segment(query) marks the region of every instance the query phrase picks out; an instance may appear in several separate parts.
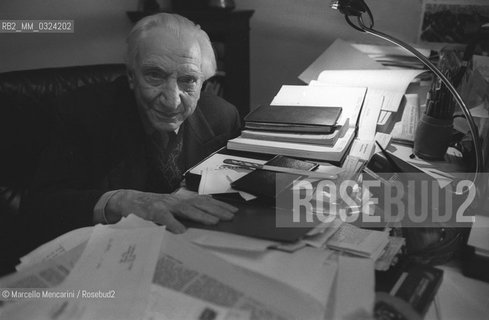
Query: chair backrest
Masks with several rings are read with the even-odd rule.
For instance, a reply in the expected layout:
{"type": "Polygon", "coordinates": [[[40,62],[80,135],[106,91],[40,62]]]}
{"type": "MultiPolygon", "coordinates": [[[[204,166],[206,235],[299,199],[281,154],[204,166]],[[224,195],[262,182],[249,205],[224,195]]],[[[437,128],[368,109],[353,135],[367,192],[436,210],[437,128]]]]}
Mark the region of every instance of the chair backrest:
{"type": "Polygon", "coordinates": [[[52,103],[59,95],[89,84],[109,82],[125,73],[125,66],[121,64],[105,64],[101,65],[78,66],[16,71],[0,73],[0,213],[8,212],[15,213],[18,209],[20,197],[29,186],[37,167],[38,160],[42,150],[48,143],[54,118],[52,103]]]}

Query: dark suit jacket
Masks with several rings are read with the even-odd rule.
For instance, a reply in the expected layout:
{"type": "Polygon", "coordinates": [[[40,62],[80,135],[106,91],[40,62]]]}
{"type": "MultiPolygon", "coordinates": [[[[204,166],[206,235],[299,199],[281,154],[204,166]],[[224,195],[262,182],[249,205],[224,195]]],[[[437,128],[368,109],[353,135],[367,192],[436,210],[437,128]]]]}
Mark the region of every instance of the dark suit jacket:
{"type": "MultiPolygon", "coordinates": [[[[102,194],[110,190],[121,189],[134,189],[144,191],[149,191],[146,186],[147,168],[144,145],[144,133],[136,107],[136,103],[132,92],[128,86],[126,78],[120,78],[110,84],[85,87],[59,99],[56,109],[59,127],[51,145],[42,157],[37,176],[29,194],[25,196],[21,208],[30,234],[34,236],[37,244],[44,242],[70,230],[92,224],[94,206],[102,194]]],[[[219,97],[202,93],[196,110],[183,124],[183,154],[185,168],[189,168],[239,134],[240,120],[236,108],[219,97]]]]}

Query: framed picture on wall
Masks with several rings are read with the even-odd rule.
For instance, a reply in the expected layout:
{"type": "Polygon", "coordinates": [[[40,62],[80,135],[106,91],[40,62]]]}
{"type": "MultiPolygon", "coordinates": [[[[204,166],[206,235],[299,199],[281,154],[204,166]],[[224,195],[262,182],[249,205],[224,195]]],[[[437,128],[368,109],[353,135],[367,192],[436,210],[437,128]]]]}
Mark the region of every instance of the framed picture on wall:
{"type": "Polygon", "coordinates": [[[425,42],[452,43],[467,43],[477,32],[482,24],[489,23],[489,1],[485,0],[423,0],[421,21],[418,36],[418,42],[425,42]]]}

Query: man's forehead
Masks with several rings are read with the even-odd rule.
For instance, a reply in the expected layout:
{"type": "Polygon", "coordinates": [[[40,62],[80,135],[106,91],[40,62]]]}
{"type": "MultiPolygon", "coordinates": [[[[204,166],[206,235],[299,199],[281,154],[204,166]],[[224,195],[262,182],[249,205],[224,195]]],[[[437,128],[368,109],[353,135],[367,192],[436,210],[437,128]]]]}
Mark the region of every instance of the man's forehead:
{"type": "Polygon", "coordinates": [[[184,29],[178,33],[172,32],[168,30],[160,28],[153,28],[145,33],[140,40],[139,44],[148,49],[153,49],[155,50],[162,49],[166,51],[177,51],[175,52],[183,51],[196,52],[200,54],[200,47],[198,42],[194,35],[191,32],[184,29]]]}

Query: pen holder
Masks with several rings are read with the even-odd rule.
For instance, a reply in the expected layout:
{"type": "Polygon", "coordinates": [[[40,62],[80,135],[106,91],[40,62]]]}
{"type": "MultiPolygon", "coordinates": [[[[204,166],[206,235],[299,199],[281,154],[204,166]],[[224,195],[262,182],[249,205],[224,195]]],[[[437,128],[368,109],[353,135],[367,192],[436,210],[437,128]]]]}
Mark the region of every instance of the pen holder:
{"type": "Polygon", "coordinates": [[[451,142],[452,135],[453,121],[452,119],[439,119],[423,114],[415,132],[414,145],[414,154],[422,159],[433,160],[443,160],[446,152],[451,142]]]}

